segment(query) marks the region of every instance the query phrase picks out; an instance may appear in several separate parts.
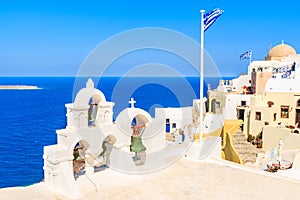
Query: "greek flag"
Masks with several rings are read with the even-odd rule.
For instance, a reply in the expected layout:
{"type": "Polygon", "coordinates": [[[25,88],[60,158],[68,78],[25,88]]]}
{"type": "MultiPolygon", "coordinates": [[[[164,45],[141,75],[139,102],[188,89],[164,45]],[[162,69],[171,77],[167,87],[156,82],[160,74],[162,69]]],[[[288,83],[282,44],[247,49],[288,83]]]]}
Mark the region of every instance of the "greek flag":
{"type": "Polygon", "coordinates": [[[247,59],[251,59],[252,57],[252,51],[248,51],[246,52],[241,55],[240,56],[240,60],[247,59]]]}
{"type": "Polygon", "coordinates": [[[203,22],[204,26],[204,32],[221,16],[224,11],[218,8],[215,9],[209,12],[204,14],[203,22]]]}
{"type": "Polygon", "coordinates": [[[295,71],[295,69],[296,63],[294,62],[292,66],[292,69],[290,70],[295,71]]]}

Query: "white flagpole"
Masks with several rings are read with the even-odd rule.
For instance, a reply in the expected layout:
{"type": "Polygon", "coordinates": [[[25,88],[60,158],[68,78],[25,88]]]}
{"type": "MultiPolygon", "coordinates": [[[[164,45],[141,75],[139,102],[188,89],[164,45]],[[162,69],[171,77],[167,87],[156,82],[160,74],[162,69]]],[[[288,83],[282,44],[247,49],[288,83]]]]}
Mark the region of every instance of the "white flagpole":
{"type": "Polygon", "coordinates": [[[249,60],[249,66],[251,64],[252,60],[252,53],[253,53],[251,49],[251,52],[249,60]]]}
{"type": "Polygon", "coordinates": [[[204,21],[204,16],[205,10],[201,10],[201,28],[200,35],[201,33],[200,44],[201,42],[200,47],[200,99],[199,118],[199,142],[201,143],[203,139],[203,102],[204,84],[204,24],[203,19],[204,21]]]}

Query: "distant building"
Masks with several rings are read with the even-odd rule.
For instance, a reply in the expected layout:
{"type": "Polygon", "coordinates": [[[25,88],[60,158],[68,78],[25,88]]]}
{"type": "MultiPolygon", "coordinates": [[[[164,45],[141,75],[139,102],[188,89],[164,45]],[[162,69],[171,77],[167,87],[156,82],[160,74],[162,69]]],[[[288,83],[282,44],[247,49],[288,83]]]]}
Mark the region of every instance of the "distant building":
{"type": "Polygon", "coordinates": [[[208,91],[208,112],[218,114],[224,113],[226,119],[242,119],[244,122],[243,127],[243,131],[246,137],[250,135],[254,137],[262,134],[263,140],[263,147],[269,150],[273,146],[277,145],[279,139],[291,138],[284,142],[286,149],[291,149],[300,148],[300,135],[294,135],[299,133],[300,123],[300,55],[296,53],[295,48],[283,43],[271,48],[264,61],[253,61],[248,67],[248,74],[244,75],[232,80],[221,80],[217,89],[208,91]]]}
{"type": "Polygon", "coordinates": [[[171,133],[176,131],[179,129],[184,129],[186,125],[188,125],[193,124],[192,113],[192,107],[183,107],[179,108],[156,108],[155,111],[155,118],[165,121],[165,132],[167,133],[171,133]]]}
{"type": "Polygon", "coordinates": [[[300,80],[292,79],[282,79],[280,80],[272,79],[268,81],[268,82],[263,95],[259,95],[251,97],[251,101],[250,110],[251,110],[249,118],[251,122],[249,133],[253,135],[256,135],[260,133],[264,124],[271,125],[285,124],[296,125],[300,126],[300,88],[297,84],[300,80]]]}
{"type": "MultiPolygon", "coordinates": [[[[299,133],[300,123],[300,86],[299,84],[300,80],[296,79],[270,79],[267,84],[264,91],[263,95],[256,95],[251,98],[251,103],[249,111],[247,116],[249,116],[247,121],[244,127],[249,127],[247,131],[250,135],[257,135],[261,133],[263,134],[263,146],[270,150],[271,146],[277,145],[278,141],[274,140],[270,145],[270,136],[274,138],[281,139],[287,138],[289,134],[299,133]],[[272,133],[267,133],[270,129],[265,127],[273,127],[272,133]],[[286,135],[281,131],[286,128],[286,135]],[[269,135],[268,138],[264,136],[269,135]]],[[[294,149],[295,147],[300,148],[300,143],[292,145],[294,149]]],[[[286,148],[291,149],[288,147],[290,143],[285,141],[286,148]]],[[[296,140],[293,140],[292,143],[296,142],[296,140]]],[[[298,136],[300,140],[300,135],[298,135],[298,136]]]]}

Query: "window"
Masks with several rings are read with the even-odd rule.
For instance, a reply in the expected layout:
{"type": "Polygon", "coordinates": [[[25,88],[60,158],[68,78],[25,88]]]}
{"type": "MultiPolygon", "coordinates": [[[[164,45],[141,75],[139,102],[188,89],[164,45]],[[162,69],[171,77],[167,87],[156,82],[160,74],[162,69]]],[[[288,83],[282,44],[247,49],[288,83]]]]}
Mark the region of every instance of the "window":
{"type": "Polygon", "coordinates": [[[170,123],[170,119],[166,119],[166,124],[169,124],[170,123]]]}
{"type": "Polygon", "coordinates": [[[260,66],[257,70],[258,72],[262,72],[263,70],[262,66],[261,68],[260,66]]]}
{"type": "Polygon", "coordinates": [[[256,112],[255,115],[255,120],[256,120],[260,121],[261,119],[261,112],[256,112]]]}
{"type": "Polygon", "coordinates": [[[241,106],[246,106],[246,101],[241,101],[241,106]]]}
{"type": "Polygon", "coordinates": [[[281,106],[281,118],[289,118],[289,106],[281,106]]]}
{"type": "Polygon", "coordinates": [[[297,102],[297,107],[300,107],[300,98],[297,102]]]}
{"type": "Polygon", "coordinates": [[[176,123],[173,123],[172,126],[172,128],[176,128],[176,123]]]}
{"type": "Polygon", "coordinates": [[[216,102],[215,104],[216,104],[215,108],[216,106],[216,109],[220,109],[220,102],[216,102]]]}

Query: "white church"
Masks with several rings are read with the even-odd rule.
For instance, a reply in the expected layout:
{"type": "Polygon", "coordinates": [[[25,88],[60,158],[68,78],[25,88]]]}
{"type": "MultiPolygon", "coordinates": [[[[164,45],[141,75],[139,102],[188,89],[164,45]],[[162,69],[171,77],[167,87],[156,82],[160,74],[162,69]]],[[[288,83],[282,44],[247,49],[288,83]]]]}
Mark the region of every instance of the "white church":
{"type": "Polygon", "coordinates": [[[156,152],[164,148],[165,144],[164,139],[165,135],[161,120],[153,119],[146,111],[134,107],[134,101],[131,102],[131,107],[124,110],[119,114],[115,122],[113,122],[113,102],[107,102],[103,93],[99,90],[94,88],[94,82],[89,78],[85,88],[80,90],[72,104],[66,104],[67,112],[67,125],[65,129],[57,130],[57,144],[44,147],[44,175],[46,183],[53,188],[61,190],[67,193],[77,192],[73,171],[80,171],[72,168],[79,167],[74,165],[74,149],[78,151],[79,155],[84,161],[85,174],[94,174],[94,167],[102,164],[102,162],[117,169],[122,169],[126,170],[126,166],[117,167],[121,164],[124,165],[127,163],[129,168],[134,168],[135,164],[133,159],[130,158],[130,150],[132,127],[134,121],[134,125],[143,131],[142,137],[143,143],[147,150],[147,153],[156,152]],[[128,161],[122,162],[124,155],[118,157],[118,159],[112,159],[108,162],[105,158],[109,158],[109,146],[118,145],[120,152],[127,152],[128,161]],[[155,135],[150,135],[151,130],[155,130],[155,135]],[[106,150],[103,156],[98,156],[106,150]]]}

